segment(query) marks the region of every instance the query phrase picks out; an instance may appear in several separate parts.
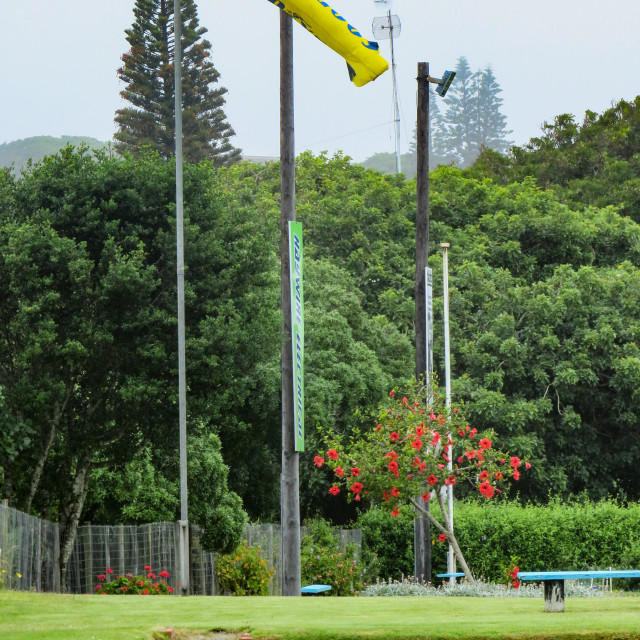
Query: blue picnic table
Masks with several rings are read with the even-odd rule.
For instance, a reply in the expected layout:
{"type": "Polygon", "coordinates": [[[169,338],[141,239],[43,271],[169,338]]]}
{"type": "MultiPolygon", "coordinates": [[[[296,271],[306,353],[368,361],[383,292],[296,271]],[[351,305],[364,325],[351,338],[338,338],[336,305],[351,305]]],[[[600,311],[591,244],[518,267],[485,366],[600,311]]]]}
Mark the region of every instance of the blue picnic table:
{"type": "Polygon", "coordinates": [[[543,582],[544,586],[545,612],[564,612],[564,586],[565,580],[574,579],[631,578],[640,578],[640,570],[589,570],[587,571],[550,571],[528,572],[518,571],[518,578],[523,581],[539,582],[543,582]]]}
{"type": "Polygon", "coordinates": [[[314,584],[312,585],[305,586],[301,588],[301,595],[318,595],[323,592],[329,591],[332,587],[329,585],[314,584]]]}

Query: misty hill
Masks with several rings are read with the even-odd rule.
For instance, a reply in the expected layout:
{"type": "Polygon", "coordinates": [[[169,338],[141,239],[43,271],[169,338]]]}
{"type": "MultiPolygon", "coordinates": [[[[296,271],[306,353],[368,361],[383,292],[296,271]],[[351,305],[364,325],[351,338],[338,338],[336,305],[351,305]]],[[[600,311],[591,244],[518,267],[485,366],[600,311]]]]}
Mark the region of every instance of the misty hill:
{"type": "Polygon", "coordinates": [[[76,147],[83,144],[92,149],[104,148],[109,143],[91,137],[75,136],[63,136],[59,137],[47,136],[36,136],[1,144],[0,145],[0,167],[14,167],[14,172],[18,172],[27,165],[27,160],[31,159],[35,162],[39,161],[46,156],[53,155],[68,144],[76,147]]]}

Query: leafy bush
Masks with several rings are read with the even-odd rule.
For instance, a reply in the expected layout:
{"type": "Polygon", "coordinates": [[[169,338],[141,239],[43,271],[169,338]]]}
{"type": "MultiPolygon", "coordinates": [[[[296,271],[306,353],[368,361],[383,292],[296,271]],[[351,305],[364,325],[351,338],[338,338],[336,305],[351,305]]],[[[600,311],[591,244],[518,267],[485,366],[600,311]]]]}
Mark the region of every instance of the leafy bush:
{"type": "Polygon", "coordinates": [[[303,585],[314,584],[327,584],[332,587],[331,591],[321,594],[328,596],[346,596],[353,595],[363,587],[363,581],[364,573],[361,564],[358,560],[358,546],[351,542],[342,550],[338,540],[330,524],[321,519],[315,519],[306,523],[311,533],[304,536],[301,543],[301,572],[303,585]]]}
{"type": "MultiPolygon", "coordinates": [[[[454,507],[455,525],[458,540],[475,578],[498,583],[505,581],[505,569],[511,566],[515,557],[522,571],[632,568],[640,565],[640,504],[621,505],[613,501],[565,503],[555,499],[547,505],[524,505],[506,501],[481,504],[468,501],[456,502],[454,507]]],[[[390,518],[376,509],[371,509],[358,518],[357,525],[363,532],[363,555],[377,553],[381,578],[400,580],[402,574],[408,576],[413,573],[413,529],[410,519],[390,518]]],[[[446,569],[447,544],[439,541],[432,528],[432,569],[433,575],[446,569]]],[[[624,581],[625,586],[633,585],[633,581],[624,581]]]]}
{"type": "Polygon", "coordinates": [[[269,583],[276,569],[267,569],[267,562],[260,555],[260,545],[247,546],[247,542],[245,539],[240,546],[232,553],[218,557],[216,574],[221,591],[230,593],[234,596],[264,596],[269,595],[269,583]]]}
{"type": "Polygon", "coordinates": [[[413,519],[410,515],[401,512],[398,517],[393,517],[387,512],[376,508],[372,508],[359,515],[355,527],[362,529],[362,556],[364,561],[374,569],[368,577],[371,583],[376,577],[399,580],[404,576],[412,575],[414,570],[413,533],[413,519]]]}
{"type": "Polygon", "coordinates": [[[157,575],[152,572],[151,566],[145,566],[146,575],[132,575],[134,574],[118,575],[113,581],[109,580],[110,576],[113,572],[111,569],[107,569],[104,574],[97,575],[98,583],[94,589],[96,594],[123,595],[168,595],[174,592],[174,589],[163,580],[169,577],[169,573],[163,570],[157,575]]]}

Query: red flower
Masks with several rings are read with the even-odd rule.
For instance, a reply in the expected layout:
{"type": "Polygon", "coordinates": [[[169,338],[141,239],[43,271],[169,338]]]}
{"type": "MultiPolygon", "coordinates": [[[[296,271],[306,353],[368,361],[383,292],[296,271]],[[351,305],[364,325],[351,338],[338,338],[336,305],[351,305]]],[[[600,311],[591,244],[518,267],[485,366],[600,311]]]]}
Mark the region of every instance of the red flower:
{"type": "Polygon", "coordinates": [[[385,502],[388,502],[390,496],[388,492],[385,490],[383,493],[383,498],[385,502]]]}
{"type": "Polygon", "coordinates": [[[317,455],[314,458],[314,464],[319,467],[321,467],[324,463],[324,459],[321,457],[317,455]]]}
{"type": "Polygon", "coordinates": [[[147,577],[150,579],[155,579],[157,576],[153,573],[149,572],[151,573],[148,573],[147,577]]]}
{"type": "Polygon", "coordinates": [[[147,589],[143,589],[145,590],[142,590],[142,595],[149,595],[149,591],[147,589]]]}
{"type": "Polygon", "coordinates": [[[503,478],[503,474],[499,471],[495,473],[495,476],[496,480],[502,480],[503,478]]]}
{"type": "Polygon", "coordinates": [[[355,496],[355,500],[358,501],[360,501],[361,498],[359,494],[356,494],[355,496]]]}
{"type": "Polygon", "coordinates": [[[519,466],[521,461],[518,457],[514,456],[512,456],[510,460],[510,466],[512,466],[515,470],[519,466]]]}
{"type": "Polygon", "coordinates": [[[399,515],[399,510],[397,506],[391,511],[391,516],[394,517],[398,517],[399,515]]]}
{"type": "Polygon", "coordinates": [[[434,447],[437,444],[440,439],[440,436],[439,432],[435,431],[433,433],[433,438],[431,443],[434,447]]]}
{"type": "Polygon", "coordinates": [[[398,433],[395,431],[394,431],[390,434],[389,438],[391,442],[396,442],[399,438],[400,437],[398,433]]]}
{"type": "Polygon", "coordinates": [[[343,477],[344,475],[344,471],[340,466],[336,467],[335,472],[338,477],[343,477]]]}
{"type": "Polygon", "coordinates": [[[107,568],[106,571],[107,574],[113,574],[113,570],[111,568],[107,568]]]}
{"type": "Polygon", "coordinates": [[[169,593],[173,593],[174,592],[174,588],[170,586],[168,586],[168,589],[169,593]]]}
{"type": "Polygon", "coordinates": [[[335,485],[334,485],[329,489],[329,493],[335,496],[336,494],[337,496],[340,491],[340,489],[335,485]]]}
{"type": "Polygon", "coordinates": [[[164,570],[160,572],[159,576],[162,578],[166,578],[170,575],[168,571],[164,570]]]}
{"type": "Polygon", "coordinates": [[[520,473],[516,468],[513,473],[513,476],[514,480],[518,481],[520,478],[520,473]]]}
{"type": "Polygon", "coordinates": [[[417,450],[421,449],[422,447],[422,441],[418,438],[416,438],[412,441],[411,446],[411,447],[417,450]]]}
{"type": "Polygon", "coordinates": [[[487,449],[491,448],[491,441],[487,438],[483,438],[479,441],[479,445],[481,449],[487,449]]]}
{"type": "Polygon", "coordinates": [[[528,462],[525,463],[525,468],[528,469],[530,469],[531,468],[531,464],[528,462]]]}
{"type": "Polygon", "coordinates": [[[419,466],[419,473],[423,473],[426,468],[426,462],[422,462],[419,466]]]}
{"type": "Polygon", "coordinates": [[[468,460],[470,460],[476,457],[476,452],[475,450],[471,450],[466,452],[465,451],[465,456],[466,456],[468,460]]]}
{"type": "Polygon", "coordinates": [[[392,473],[397,474],[398,472],[398,467],[399,469],[397,462],[394,461],[396,460],[392,460],[388,465],[388,468],[392,473]]]}
{"type": "Polygon", "coordinates": [[[512,582],[512,586],[516,589],[519,589],[520,585],[520,581],[516,579],[512,582]]]}
{"type": "Polygon", "coordinates": [[[473,438],[477,433],[477,429],[476,428],[472,428],[469,433],[469,438],[473,438]]]}
{"type": "Polygon", "coordinates": [[[457,408],[453,408],[453,413],[457,413],[458,411],[458,409],[457,408]]]}
{"type": "Polygon", "coordinates": [[[376,427],[376,431],[380,431],[382,429],[382,425],[380,424],[379,423],[376,427]]]}
{"type": "Polygon", "coordinates": [[[398,457],[395,451],[389,451],[385,456],[386,458],[390,458],[395,461],[396,459],[397,461],[398,457]]]}
{"type": "Polygon", "coordinates": [[[446,534],[442,533],[438,535],[438,539],[440,542],[444,542],[448,539],[447,538],[446,534]]]}
{"type": "Polygon", "coordinates": [[[421,423],[419,427],[416,428],[416,435],[419,436],[423,436],[424,434],[424,423],[421,423]]]}
{"type": "Polygon", "coordinates": [[[479,474],[479,479],[483,482],[487,481],[489,479],[490,475],[488,471],[484,470],[479,474]]]}
{"type": "Polygon", "coordinates": [[[408,399],[405,397],[402,398],[402,403],[405,404],[407,404],[408,403],[408,399]]]}
{"type": "Polygon", "coordinates": [[[333,460],[337,460],[339,456],[338,455],[337,451],[335,449],[331,449],[327,451],[327,456],[328,458],[333,460]]]}
{"type": "Polygon", "coordinates": [[[450,475],[445,481],[445,485],[452,486],[456,484],[456,480],[454,476],[452,475],[450,475]]]}
{"type": "Polygon", "coordinates": [[[105,574],[101,574],[97,576],[97,579],[100,581],[104,581],[106,580],[106,576],[105,574]]]}
{"type": "Polygon", "coordinates": [[[391,495],[394,497],[398,497],[400,493],[398,489],[397,489],[394,485],[391,490],[391,495]]]}
{"type": "Polygon", "coordinates": [[[428,484],[431,486],[437,484],[437,478],[434,474],[430,474],[427,479],[428,484]]]}
{"type": "Polygon", "coordinates": [[[352,468],[351,467],[351,472],[352,476],[356,476],[360,475],[360,469],[356,467],[352,468]]]}
{"type": "Polygon", "coordinates": [[[358,494],[362,492],[363,488],[363,484],[359,482],[354,482],[350,487],[354,494],[358,494]]]}
{"type": "Polygon", "coordinates": [[[394,391],[392,391],[394,390],[390,391],[389,395],[392,399],[394,396],[394,391]]]}
{"type": "Polygon", "coordinates": [[[430,499],[432,494],[431,493],[427,493],[425,492],[422,496],[423,501],[426,502],[430,499]]]}
{"type": "Polygon", "coordinates": [[[494,494],[494,487],[490,483],[486,482],[482,482],[478,488],[480,493],[486,498],[492,498],[494,494]]]}
{"type": "Polygon", "coordinates": [[[151,571],[152,569],[152,567],[148,565],[144,567],[144,570],[147,571],[151,571]]]}

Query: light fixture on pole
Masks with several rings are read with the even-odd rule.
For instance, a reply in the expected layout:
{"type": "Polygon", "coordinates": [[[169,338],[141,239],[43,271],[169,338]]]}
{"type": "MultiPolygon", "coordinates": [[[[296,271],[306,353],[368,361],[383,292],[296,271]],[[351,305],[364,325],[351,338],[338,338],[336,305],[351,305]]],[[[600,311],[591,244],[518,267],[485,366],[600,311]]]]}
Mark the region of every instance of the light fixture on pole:
{"type": "Polygon", "coordinates": [[[436,91],[441,97],[445,97],[445,96],[453,81],[456,75],[455,71],[446,70],[442,78],[435,78],[430,76],[429,75],[427,79],[429,82],[437,85],[436,91]]]}
{"type": "MultiPolygon", "coordinates": [[[[372,26],[373,35],[376,40],[390,39],[392,66],[391,64],[394,107],[394,122],[395,144],[396,166],[396,173],[401,173],[400,138],[400,121],[398,101],[397,79],[396,70],[394,44],[394,38],[400,37],[401,29],[401,23],[398,15],[392,15],[389,8],[386,16],[374,18],[372,26]]],[[[391,3],[390,0],[374,0],[377,6],[381,6],[390,7],[391,3]]]]}

